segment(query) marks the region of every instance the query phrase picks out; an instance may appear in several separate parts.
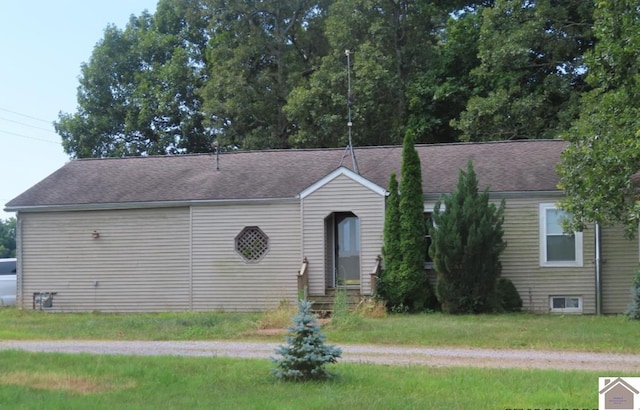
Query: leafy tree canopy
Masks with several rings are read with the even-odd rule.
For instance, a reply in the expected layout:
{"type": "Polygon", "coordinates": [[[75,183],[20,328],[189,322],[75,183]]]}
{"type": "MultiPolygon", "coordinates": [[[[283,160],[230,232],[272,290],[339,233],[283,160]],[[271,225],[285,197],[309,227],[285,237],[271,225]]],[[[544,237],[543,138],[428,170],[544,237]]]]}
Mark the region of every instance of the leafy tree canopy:
{"type": "Polygon", "coordinates": [[[566,130],[578,112],[577,105],[579,95],[587,89],[584,80],[585,68],[582,55],[593,46],[592,27],[593,2],[579,0],[555,1],[549,0],[529,1],[496,0],[494,7],[483,8],[478,45],[479,65],[470,71],[476,88],[459,117],[452,124],[463,133],[462,140],[479,141],[527,138],[556,138],[561,131],[566,130]]]}
{"type": "Polygon", "coordinates": [[[582,100],[580,117],[564,137],[570,142],[569,148],[563,152],[559,172],[561,176],[561,186],[567,195],[561,202],[561,206],[572,214],[572,219],[566,229],[582,231],[589,222],[596,221],[606,226],[620,221],[626,226],[628,236],[636,234],[640,217],[640,206],[637,200],[637,173],[640,169],[640,60],[637,55],[640,48],[640,10],[636,1],[626,0],[622,1],[596,1],[595,28],[598,42],[594,50],[587,54],[588,75],[587,80],[593,88],[582,100]]]}
{"type": "Polygon", "coordinates": [[[16,256],[16,218],[10,218],[6,220],[0,220],[0,258],[11,258],[16,256]]]}
{"type": "Polygon", "coordinates": [[[421,1],[335,0],[242,1],[236,0],[160,0],[156,12],[133,16],[124,29],[108,26],[87,62],[81,68],[77,112],[60,114],[55,126],[62,139],[64,149],[71,157],[94,157],[211,152],[214,139],[224,148],[241,149],[345,146],[347,137],[347,104],[352,110],[353,140],[356,145],[399,144],[408,130],[421,143],[523,138],[552,138],[565,131],[578,115],[578,98],[594,85],[585,82],[585,52],[593,48],[593,3],[584,1],[434,0],[421,1]],[[347,71],[352,77],[351,95],[347,96],[347,71]],[[350,50],[349,68],[344,50],[350,50]]]}
{"type": "Polygon", "coordinates": [[[82,65],[78,97],[78,108],[76,114],[61,113],[55,125],[56,131],[61,135],[65,152],[74,157],[132,156],[148,154],[170,154],[186,152],[207,152],[211,150],[209,137],[203,125],[202,98],[196,93],[207,78],[204,49],[208,38],[206,30],[210,16],[206,0],[161,0],[154,16],[146,12],[137,17],[132,16],[124,29],[108,26],[101,41],[96,45],[89,62],[82,65]]]}

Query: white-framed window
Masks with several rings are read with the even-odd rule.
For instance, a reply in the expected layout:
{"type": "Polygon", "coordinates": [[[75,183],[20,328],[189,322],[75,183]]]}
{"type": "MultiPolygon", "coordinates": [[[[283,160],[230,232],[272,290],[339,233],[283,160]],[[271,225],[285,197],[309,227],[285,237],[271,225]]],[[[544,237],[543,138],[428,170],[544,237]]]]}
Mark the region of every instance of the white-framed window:
{"type": "Polygon", "coordinates": [[[545,267],[583,267],[583,234],[580,232],[564,233],[561,223],[567,216],[566,212],[557,208],[554,204],[549,203],[547,204],[540,204],[539,213],[540,243],[540,266],[545,267]]]}
{"type": "Polygon", "coordinates": [[[582,296],[550,296],[549,303],[550,301],[550,311],[554,313],[582,313],[582,296]]]}

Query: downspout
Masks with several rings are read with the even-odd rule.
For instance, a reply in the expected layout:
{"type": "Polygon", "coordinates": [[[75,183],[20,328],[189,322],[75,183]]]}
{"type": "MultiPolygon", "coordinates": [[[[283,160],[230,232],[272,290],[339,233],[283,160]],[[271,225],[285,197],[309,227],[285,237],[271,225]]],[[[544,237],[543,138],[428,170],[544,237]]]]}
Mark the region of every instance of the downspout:
{"type": "Polygon", "coordinates": [[[189,280],[188,303],[189,312],[193,311],[193,289],[194,285],[193,274],[193,260],[194,256],[193,245],[193,230],[194,208],[192,204],[189,208],[189,263],[188,267],[189,275],[188,280],[189,280]]]}
{"type": "Polygon", "coordinates": [[[595,288],[596,310],[596,315],[602,315],[602,259],[601,236],[601,228],[597,221],[594,223],[595,241],[595,288]]]}
{"type": "Polygon", "coordinates": [[[16,258],[17,262],[16,266],[17,270],[16,279],[16,305],[20,310],[24,310],[23,285],[23,255],[22,220],[21,213],[17,211],[16,216],[16,258]]]}

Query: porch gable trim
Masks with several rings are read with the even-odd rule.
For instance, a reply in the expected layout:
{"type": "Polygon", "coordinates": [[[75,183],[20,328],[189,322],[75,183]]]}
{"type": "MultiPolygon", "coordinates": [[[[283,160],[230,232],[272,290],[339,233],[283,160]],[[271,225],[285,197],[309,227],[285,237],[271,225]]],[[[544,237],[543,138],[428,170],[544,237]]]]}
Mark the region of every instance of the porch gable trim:
{"type": "Polygon", "coordinates": [[[339,176],[343,175],[361,185],[382,196],[386,196],[388,194],[385,188],[381,187],[349,169],[344,167],[340,167],[335,170],[299,193],[299,198],[303,199],[335,179],[339,176]]]}

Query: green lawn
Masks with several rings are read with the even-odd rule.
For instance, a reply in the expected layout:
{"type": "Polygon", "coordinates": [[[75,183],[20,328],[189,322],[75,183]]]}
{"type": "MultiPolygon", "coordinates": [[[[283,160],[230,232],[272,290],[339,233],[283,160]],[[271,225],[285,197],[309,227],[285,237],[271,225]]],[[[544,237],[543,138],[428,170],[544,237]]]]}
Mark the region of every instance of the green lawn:
{"type": "MultiPolygon", "coordinates": [[[[598,372],[454,368],[436,368],[424,366],[389,366],[339,363],[330,367],[340,375],[331,381],[319,383],[287,383],[278,381],[269,373],[273,366],[269,361],[218,358],[91,356],[0,351],[0,408],[37,409],[189,409],[194,408],[271,409],[418,409],[597,408],[598,372]]],[[[640,353],[637,342],[640,325],[621,316],[559,316],[520,314],[467,316],[449,316],[441,314],[393,315],[378,319],[350,315],[324,327],[329,343],[338,345],[350,343],[437,346],[466,346],[490,348],[521,348],[640,353]]],[[[284,335],[263,335],[257,329],[270,320],[272,326],[283,326],[292,312],[271,312],[267,314],[209,313],[117,314],[87,313],[52,313],[0,308],[0,339],[207,340],[255,340],[284,341],[284,335]]]]}
{"type": "MultiPolygon", "coordinates": [[[[468,315],[452,316],[436,313],[416,315],[392,315],[382,318],[366,318],[355,316],[337,326],[327,325],[324,330],[332,343],[348,343],[438,346],[461,346],[495,348],[579,350],[584,351],[639,353],[638,336],[640,332],[640,321],[629,321],[623,316],[540,315],[526,314],[491,315],[468,315]]],[[[0,312],[0,339],[94,339],[117,340],[260,340],[278,341],[283,339],[282,335],[265,336],[257,331],[258,324],[263,318],[262,314],[223,313],[104,314],[100,313],[51,313],[36,311],[21,311],[14,308],[2,308],[0,312]]],[[[281,322],[280,326],[286,326],[288,315],[281,322]]]]}
{"type": "Polygon", "coordinates": [[[0,408],[19,409],[257,409],[439,409],[574,408],[597,409],[598,373],[527,370],[509,370],[383,366],[339,363],[330,368],[340,374],[329,382],[291,383],[277,381],[270,373],[273,364],[265,360],[240,360],[224,358],[94,356],[89,355],[39,354],[11,351],[0,352],[0,408]]]}

